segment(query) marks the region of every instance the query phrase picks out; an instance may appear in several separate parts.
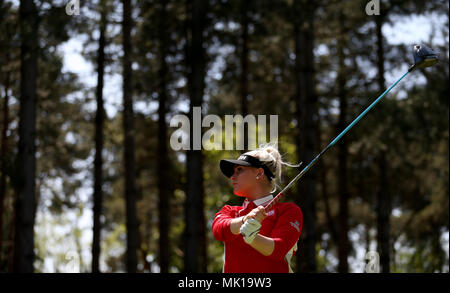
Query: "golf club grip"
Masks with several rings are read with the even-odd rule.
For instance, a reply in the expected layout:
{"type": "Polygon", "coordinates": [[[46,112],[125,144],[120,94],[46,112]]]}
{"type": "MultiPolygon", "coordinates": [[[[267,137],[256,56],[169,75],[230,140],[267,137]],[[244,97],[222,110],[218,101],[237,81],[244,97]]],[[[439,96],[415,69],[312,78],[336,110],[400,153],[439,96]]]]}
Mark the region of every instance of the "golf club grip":
{"type": "Polygon", "coordinates": [[[285,195],[281,192],[271,200],[268,205],[265,206],[265,210],[266,212],[270,211],[273,206],[285,195]]]}

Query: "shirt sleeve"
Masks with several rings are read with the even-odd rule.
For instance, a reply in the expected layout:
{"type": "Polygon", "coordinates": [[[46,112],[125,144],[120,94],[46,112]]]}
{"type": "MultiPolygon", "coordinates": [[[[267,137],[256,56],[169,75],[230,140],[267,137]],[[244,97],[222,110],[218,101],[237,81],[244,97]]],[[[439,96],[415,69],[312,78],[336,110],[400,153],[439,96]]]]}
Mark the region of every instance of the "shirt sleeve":
{"type": "Polygon", "coordinates": [[[214,237],[219,241],[225,241],[230,240],[234,238],[239,237],[239,234],[234,235],[231,231],[230,226],[231,222],[235,217],[237,211],[236,208],[228,205],[226,205],[216,214],[212,224],[212,229],[214,237]]]}
{"type": "Polygon", "coordinates": [[[273,259],[283,259],[289,251],[295,244],[298,240],[302,231],[303,217],[301,209],[296,205],[289,202],[284,209],[280,211],[279,218],[270,236],[274,241],[274,250],[269,257],[273,259]]]}

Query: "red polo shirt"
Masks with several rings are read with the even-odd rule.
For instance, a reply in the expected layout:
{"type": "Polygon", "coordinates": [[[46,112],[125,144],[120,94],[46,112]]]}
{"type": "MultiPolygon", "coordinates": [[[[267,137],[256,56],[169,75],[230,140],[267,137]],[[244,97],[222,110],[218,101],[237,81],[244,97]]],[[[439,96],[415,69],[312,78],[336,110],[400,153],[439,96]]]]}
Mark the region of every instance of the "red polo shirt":
{"type": "MultiPolygon", "coordinates": [[[[290,272],[289,261],[296,249],[296,244],[301,234],[303,217],[301,209],[296,205],[292,203],[277,203],[262,222],[259,234],[273,239],[275,244],[273,253],[267,257],[263,255],[248,244],[243,240],[243,236],[239,234],[233,234],[230,229],[230,223],[232,219],[246,215],[257,206],[252,202],[245,201],[243,206],[232,206],[226,205],[216,214],[212,226],[213,233],[216,239],[224,242],[225,252],[224,273],[286,273],[290,272]]],[[[257,205],[265,205],[273,198],[270,196],[257,201],[257,205]]]]}

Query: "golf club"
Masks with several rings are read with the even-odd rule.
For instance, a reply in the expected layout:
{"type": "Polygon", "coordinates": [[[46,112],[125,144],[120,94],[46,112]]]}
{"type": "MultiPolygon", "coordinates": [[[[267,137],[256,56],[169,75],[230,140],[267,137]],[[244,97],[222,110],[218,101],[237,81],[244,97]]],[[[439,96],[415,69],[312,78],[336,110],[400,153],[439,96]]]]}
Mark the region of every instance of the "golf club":
{"type": "Polygon", "coordinates": [[[419,68],[424,68],[429,67],[435,65],[438,61],[438,57],[436,53],[432,49],[422,45],[415,45],[413,53],[414,60],[414,64],[396,81],[371,104],[355,119],[332,141],[325,148],[286,186],[265,206],[265,211],[267,212],[284,196],[284,192],[287,190],[307,172],[318,160],[322,156],[334,145],[362,118],[394,87],[409,73],[419,68]]]}

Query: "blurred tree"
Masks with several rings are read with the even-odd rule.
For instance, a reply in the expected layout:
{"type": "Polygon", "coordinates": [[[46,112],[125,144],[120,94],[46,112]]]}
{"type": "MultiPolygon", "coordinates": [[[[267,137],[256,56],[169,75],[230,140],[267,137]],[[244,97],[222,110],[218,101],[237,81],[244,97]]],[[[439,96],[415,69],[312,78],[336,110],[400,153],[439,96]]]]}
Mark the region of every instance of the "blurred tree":
{"type": "MultiPolygon", "coordinates": [[[[246,117],[249,111],[248,104],[248,64],[249,52],[248,48],[249,36],[249,18],[248,16],[249,12],[250,0],[248,1],[240,1],[240,27],[241,31],[240,42],[240,88],[241,109],[240,110],[243,117],[246,117]]],[[[243,147],[243,152],[248,151],[248,133],[249,129],[248,124],[244,124],[243,147]]]]}
{"type": "Polygon", "coordinates": [[[127,272],[131,273],[135,273],[137,269],[137,224],[136,201],[135,164],[135,150],[134,139],[135,135],[134,124],[133,99],[132,74],[132,51],[131,42],[132,16],[132,8],[130,0],[123,0],[123,20],[122,24],[123,44],[123,116],[124,142],[124,164],[126,213],[127,240],[126,261],[127,272]]]}
{"type": "MultiPolygon", "coordinates": [[[[304,1],[298,0],[293,3],[295,12],[292,16],[294,25],[295,51],[295,74],[296,78],[295,82],[296,90],[295,97],[297,117],[296,117],[298,133],[296,136],[297,148],[297,155],[299,159],[307,164],[312,161],[317,151],[316,145],[317,105],[317,97],[315,93],[314,44],[314,17],[316,8],[316,4],[311,1],[304,1]]],[[[317,268],[316,259],[316,243],[317,239],[316,228],[316,170],[314,169],[309,171],[302,180],[302,184],[298,187],[298,192],[301,196],[296,196],[296,200],[302,208],[304,219],[304,226],[302,234],[302,246],[297,255],[297,266],[300,272],[315,272],[317,268]]]]}
{"type": "Polygon", "coordinates": [[[171,189],[169,185],[170,163],[168,155],[167,138],[167,126],[166,122],[168,86],[168,71],[166,59],[168,54],[169,41],[167,27],[167,1],[162,0],[159,9],[159,22],[158,27],[159,33],[158,37],[159,41],[159,56],[160,60],[159,69],[160,80],[159,93],[158,122],[158,147],[157,151],[158,157],[158,180],[159,202],[158,208],[159,212],[159,260],[160,272],[165,273],[169,272],[169,229],[170,225],[169,220],[170,216],[169,204],[171,189]]]}
{"type": "MultiPolygon", "coordinates": [[[[339,198],[339,245],[338,256],[339,260],[338,271],[342,273],[348,272],[349,239],[348,238],[349,229],[348,224],[348,204],[349,198],[347,169],[348,161],[348,151],[347,138],[343,137],[340,141],[338,147],[338,170],[336,170],[338,174],[339,198]]],[[[339,33],[337,43],[337,55],[338,59],[337,80],[337,94],[339,98],[339,116],[337,126],[337,135],[347,126],[348,97],[347,82],[347,70],[345,64],[345,47],[348,47],[348,26],[346,22],[346,17],[343,10],[338,12],[338,19],[339,33]]]]}
{"type": "MultiPolygon", "coordinates": [[[[390,195],[388,175],[387,150],[381,149],[377,160],[379,171],[379,187],[377,191],[377,232],[378,250],[380,257],[381,273],[389,273],[390,261],[390,218],[391,211],[390,202],[390,195]]],[[[385,91],[384,64],[385,61],[384,54],[385,49],[382,28],[386,14],[378,16],[375,20],[377,48],[377,67],[378,85],[380,93],[385,91]]],[[[384,105],[382,105],[377,113],[384,113],[384,105]]]]}
{"type": "Polygon", "coordinates": [[[106,31],[107,27],[107,7],[105,1],[100,1],[98,8],[100,15],[98,47],[97,60],[97,86],[96,91],[97,107],[95,119],[95,147],[94,170],[93,219],[93,231],[92,254],[92,272],[97,273],[101,271],[99,267],[101,232],[101,223],[100,218],[102,213],[103,191],[103,160],[102,156],[104,141],[104,120],[105,115],[103,95],[104,74],[105,62],[106,31]]]}
{"type": "Polygon", "coordinates": [[[186,154],[186,170],[187,178],[185,210],[186,223],[185,238],[186,243],[184,249],[184,272],[204,272],[206,269],[206,243],[204,209],[203,194],[204,196],[203,177],[203,164],[202,151],[197,149],[196,145],[201,143],[201,132],[199,137],[195,136],[197,130],[194,130],[195,120],[201,117],[194,117],[194,107],[201,107],[203,103],[203,99],[205,83],[206,65],[205,53],[203,46],[204,39],[203,34],[205,27],[206,15],[208,4],[205,0],[188,1],[189,18],[187,24],[188,31],[186,49],[187,76],[190,102],[189,116],[192,120],[189,137],[190,139],[190,149],[186,154]]]}
{"type": "Polygon", "coordinates": [[[2,108],[0,156],[0,270],[3,270],[4,256],[5,252],[4,248],[9,246],[4,244],[3,240],[7,239],[3,228],[8,226],[4,225],[4,220],[8,218],[6,201],[11,194],[8,190],[12,190],[8,178],[11,178],[11,153],[10,130],[10,96],[14,89],[14,75],[16,70],[14,70],[14,63],[17,63],[18,53],[16,49],[16,42],[12,39],[19,34],[15,24],[17,21],[17,15],[12,8],[12,4],[2,2],[0,5],[0,18],[4,21],[0,29],[0,51],[2,55],[0,57],[0,84],[2,87],[2,94],[4,97],[2,108]]]}
{"type": "Polygon", "coordinates": [[[19,139],[17,163],[17,199],[15,209],[16,214],[15,235],[14,266],[14,272],[33,272],[34,250],[34,234],[35,210],[36,204],[35,197],[36,147],[35,143],[36,127],[36,93],[38,58],[38,14],[37,9],[33,0],[22,0],[20,3],[20,19],[21,51],[21,90],[19,120],[19,139]]]}

